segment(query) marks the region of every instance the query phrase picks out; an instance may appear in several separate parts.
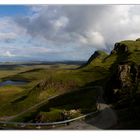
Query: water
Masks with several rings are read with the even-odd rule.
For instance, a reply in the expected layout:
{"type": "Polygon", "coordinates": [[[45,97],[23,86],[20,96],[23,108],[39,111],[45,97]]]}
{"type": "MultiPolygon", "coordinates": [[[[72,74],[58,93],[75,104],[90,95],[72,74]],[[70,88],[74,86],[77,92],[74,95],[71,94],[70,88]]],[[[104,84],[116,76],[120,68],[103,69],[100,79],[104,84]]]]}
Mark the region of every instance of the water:
{"type": "Polygon", "coordinates": [[[0,88],[1,86],[12,85],[24,85],[28,82],[26,81],[20,80],[16,81],[10,80],[5,80],[7,81],[0,82],[0,88]]]}

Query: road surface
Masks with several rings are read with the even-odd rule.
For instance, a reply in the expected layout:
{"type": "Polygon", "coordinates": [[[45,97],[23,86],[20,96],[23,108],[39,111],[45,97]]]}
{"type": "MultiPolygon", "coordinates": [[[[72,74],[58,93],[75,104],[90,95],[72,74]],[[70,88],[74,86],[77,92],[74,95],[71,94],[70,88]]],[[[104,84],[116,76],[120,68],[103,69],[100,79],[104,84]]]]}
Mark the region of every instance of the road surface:
{"type": "MultiPolygon", "coordinates": [[[[93,117],[93,118],[82,120],[77,120],[73,122],[70,122],[69,125],[60,127],[56,127],[52,129],[61,130],[92,130],[103,129],[107,129],[111,127],[117,123],[117,117],[115,113],[111,108],[110,106],[106,104],[103,98],[103,94],[104,92],[102,87],[98,86],[96,86],[97,90],[99,90],[98,94],[99,94],[97,101],[97,108],[99,112],[98,115],[94,116],[93,117]]],[[[45,100],[35,105],[20,113],[14,116],[11,116],[7,117],[5,122],[15,118],[16,117],[17,117],[24,114],[25,113],[35,108],[40,106],[41,105],[47,101],[45,100]]],[[[55,96],[48,98],[51,99],[55,97],[55,96]]],[[[26,125],[26,123],[21,123],[24,124],[26,125]]],[[[44,124],[42,123],[42,125],[46,125],[44,124]]],[[[57,122],[60,123],[61,125],[61,122],[57,122]]],[[[33,124],[36,125],[38,124],[33,124]]],[[[53,121],[52,123],[54,123],[53,121]]]]}
{"type": "Polygon", "coordinates": [[[110,128],[117,123],[117,118],[116,114],[112,108],[108,105],[105,102],[103,98],[103,92],[104,94],[102,87],[98,86],[95,87],[98,89],[100,94],[97,101],[97,109],[100,111],[98,115],[97,116],[87,120],[84,120],[72,122],[68,125],[66,126],[54,128],[54,129],[61,130],[91,130],[108,129],[110,128]]]}

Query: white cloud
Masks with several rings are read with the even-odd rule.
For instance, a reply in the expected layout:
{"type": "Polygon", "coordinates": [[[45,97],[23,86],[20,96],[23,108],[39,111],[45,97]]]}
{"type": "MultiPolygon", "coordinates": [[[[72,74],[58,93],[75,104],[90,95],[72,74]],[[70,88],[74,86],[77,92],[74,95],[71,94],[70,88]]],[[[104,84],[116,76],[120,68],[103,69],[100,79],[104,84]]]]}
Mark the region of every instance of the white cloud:
{"type": "Polygon", "coordinates": [[[6,52],[2,54],[2,56],[9,57],[13,57],[17,56],[13,54],[9,51],[6,51],[6,52]]]}
{"type": "Polygon", "coordinates": [[[6,32],[20,33],[24,34],[26,31],[26,29],[24,28],[21,27],[23,26],[18,26],[18,25],[14,20],[14,18],[10,17],[1,17],[0,20],[0,32],[4,32],[8,33],[6,32]]]}
{"type": "Polygon", "coordinates": [[[109,44],[113,46],[116,41],[119,41],[125,39],[129,37],[128,39],[132,39],[130,34],[136,34],[137,36],[140,31],[139,24],[140,26],[140,12],[138,11],[140,7],[135,10],[135,6],[123,5],[113,5],[108,6],[96,5],[90,6],[41,6],[31,9],[36,12],[30,17],[24,17],[16,19],[16,21],[21,27],[25,28],[30,35],[34,37],[36,36],[40,38],[44,38],[48,42],[55,44],[59,43],[68,46],[66,45],[72,42],[79,45],[83,46],[85,45],[92,46],[98,49],[101,48],[107,48],[109,44]]]}
{"type": "Polygon", "coordinates": [[[19,36],[16,34],[11,32],[9,33],[0,33],[0,40],[13,40],[17,38],[19,36]]]}
{"type": "Polygon", "coordinates": [[[7,42],[16,40],[17,39],[22,35],[25,35],[26,33],[26,29],[20,26],[15,22],[13,18],[7,17],[4,17],[0,18],[0,41],[3,41],[7,43],[7,42]]]}
{"type": "Polygon", "coordinates": [[[85,36],[80,36],[80,38],[79,38],[81,42],[82,43],[86,45],[92,45],[93,44],[97,47],[101,47],[101,48],[105,47],[104,44],[104,38],[101,34],[100,32],[88,32],[83,35],[85,36]]]}
{"type": "Polygon", "coordinates": [[[57,29],[55,30],[60,30],[61,28],[65,28],[68,23],[68,18],[64,17],[61,17],[58,19],[50,22],[53,24],[55,25],[53,26],[57,29]]]}
{"type": "Polygon", "coordinates": [[[29,15],[13,18],[8,17],[0,19],[0,41],[9,40],[16,40],[15,44],[11,44],[11,46],[15,46],[14,50],[9,47],[8,46],[5,50],[2,43],[0,46],[4,51],[8,50],[11,52],[24,56],[26,55],[31,56],[39,54],[46,54],[46,56],[52,53],[62,55],[62,58],[66,54],[72,58],[88,58],[90,54],[92,54],[94,50],[99,49],[104,49],[109,50],[113,48],[114,43],[126,39],[135,39],[140,37],[140,5],[80,5],[82,6],[72,5],[68,6],[64,5],[60,6],[56,5],[48,5],[46,6],[31,6],[29,15]],[[74,50],[78,55],[73,55],[74,50]]]}

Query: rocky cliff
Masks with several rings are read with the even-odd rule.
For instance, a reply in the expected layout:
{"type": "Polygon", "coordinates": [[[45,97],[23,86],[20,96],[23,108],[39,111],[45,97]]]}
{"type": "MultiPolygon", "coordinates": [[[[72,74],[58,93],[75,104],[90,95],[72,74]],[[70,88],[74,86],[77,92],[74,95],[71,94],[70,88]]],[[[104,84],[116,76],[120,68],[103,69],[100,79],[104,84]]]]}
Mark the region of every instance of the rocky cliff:
{"type": "Polygon", "coordinates": [[[134,92],[135,92],[135,88],[136,89],[138,84],[138,80],[139,70],[137,65],[133,63],[125,62],[126,63],[122,63],[118,64],[118,65],[115,72],[114,73],[110,78],[107,84],[106,88],[106,92],[108,95],[109,99],[113,100],[112,101],[116,100],[116,101],[129,95],[134,92]]]}
{"type": "MultiPolygon", "coordinates": [[[[136,63],[132,60],[129,59],[132,54],[132,51],[130,55],[129,52],[129,48],[130,46],[125,45],[127,44],[120,43],[116,43],[112,52],[110,53],[113,54],[117,54],[117,59],[111,67],[111,69],[110,67],[111,73],[105,88],[106,90],[106,94],[109,100],[110,101],[112,102],[120,100],[124,98],[132,95],[136,92],[139,80],[140,74],[140,65],[136,63]]],[[[132,45],[131,47],[133,47],[132,45]]]]}

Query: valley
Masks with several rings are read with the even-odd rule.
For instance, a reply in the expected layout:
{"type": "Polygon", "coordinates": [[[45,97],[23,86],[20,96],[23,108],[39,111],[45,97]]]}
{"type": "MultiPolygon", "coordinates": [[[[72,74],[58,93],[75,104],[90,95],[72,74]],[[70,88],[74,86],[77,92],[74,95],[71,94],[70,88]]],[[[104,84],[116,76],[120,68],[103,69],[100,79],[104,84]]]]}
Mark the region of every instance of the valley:
{"type": "MultiPolygon", "coordinates": [[[[97,116],[84,117],[82,124],[97,125],[97,127],[90,127],[93,129],[103,129],[139,129],[139,119],[140,105],[139,103],[140,95],[140,42],[138,38],[137,40],[128,40],[119,42],[114,45],[114,49],[108,54],[102,51],[95,51],[93,55],[86,62],[82,62],[50,63],[49,64],[45,63],[13,64],[0,64],[0,122],[35,123],[47,123],[58,122],[73,119],[89,113],[99,111],[97,116]],[[99,99],[103,105],[102,112],[98,107],[98,103],[99,99]],[[100,100],[101,89],[103,90],[102,100],[100,100]],[[106,112],[113,113],[113,115],[106,115],[106,112]],[[109,119],[111,123],[103,124],[109,119]],[[98,118],[102,118],[99,124],[98,118]],[[109,110],[105,111],[109,106],[109,110]],[[100,126],[102,122],[103,126],[100,126]]],[[[19,127],[4,125],[4,123],[0,123],[1,129],[20,129],[19,127]]],[[[71,127],[71,123],[64,127],[60,127],[60,129],[76,129],[77,124],[71,127]]],[[[31,127],[27,128],[26,126],[22,129],[38,129],[35,127],[31,127]]],[[[84,125],[83,127],[79,127],[79,129],[84,129],[84,125]]],[[[43,129],[50,129],[48,128],[40,127],[43,129]]]]}

